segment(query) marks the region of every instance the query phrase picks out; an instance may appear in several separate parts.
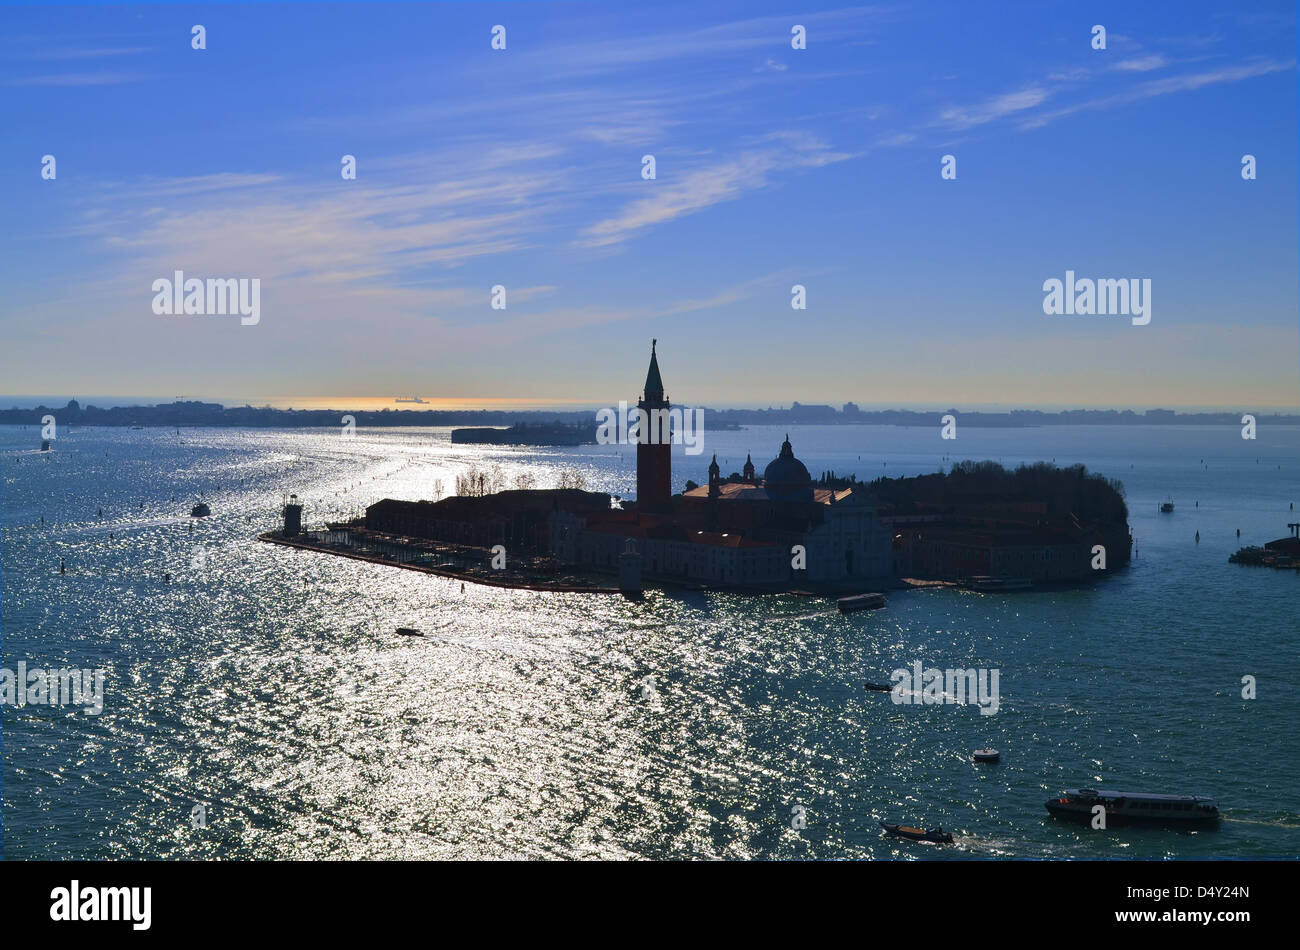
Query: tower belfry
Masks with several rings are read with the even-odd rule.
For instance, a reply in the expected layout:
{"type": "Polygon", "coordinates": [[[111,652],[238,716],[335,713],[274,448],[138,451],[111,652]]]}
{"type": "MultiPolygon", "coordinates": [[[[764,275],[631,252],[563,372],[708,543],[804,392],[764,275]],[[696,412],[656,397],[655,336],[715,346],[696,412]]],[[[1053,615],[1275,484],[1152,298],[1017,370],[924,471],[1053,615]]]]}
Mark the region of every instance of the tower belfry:
{"type": "Polygon", "coordinates": [[[669,416],[670,403],[665,395],[656,353],[657,339],[653,339],[650,361],[642,396],[637,405],[644,414],[644,425],[639,428],[637,450],[637,507],[639,511],[667,511],[671,504],[671,436],[669,416]]]}

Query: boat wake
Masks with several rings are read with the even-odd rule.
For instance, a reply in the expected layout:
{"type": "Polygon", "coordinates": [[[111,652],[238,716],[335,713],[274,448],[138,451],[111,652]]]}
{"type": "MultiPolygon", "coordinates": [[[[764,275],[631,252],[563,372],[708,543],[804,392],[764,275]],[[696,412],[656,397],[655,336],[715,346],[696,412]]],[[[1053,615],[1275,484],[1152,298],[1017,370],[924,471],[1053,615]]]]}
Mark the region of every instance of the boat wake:
{"type": "Polygon", "coordinates": [[[1288,829],[1300,829],[1300,822],[1271,821],[1267,821],[1239,818],[1234,818],[1223,815],[1220,820],[1223,822],[1229,822],[1258,825],[1288,829]]]}
{"type": "Polygon", "coordinates": [[[803,615],[791,616],[775,615],[769,619],[773,620],[804,621],[810,620],[822,619],[839,615],[838,610],[827,610],[819,612],[803,615]]]}

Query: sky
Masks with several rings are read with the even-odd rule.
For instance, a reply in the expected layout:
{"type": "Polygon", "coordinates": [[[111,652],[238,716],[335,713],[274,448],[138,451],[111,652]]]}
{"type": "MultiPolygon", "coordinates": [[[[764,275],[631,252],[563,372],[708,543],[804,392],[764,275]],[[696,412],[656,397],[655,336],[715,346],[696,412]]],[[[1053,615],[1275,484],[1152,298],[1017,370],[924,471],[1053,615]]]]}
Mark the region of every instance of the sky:
{"type": "Polygon", "coordinates": [[[376,406],[402,395],[455,406],[609,405],[638,396],[654,337],[667,391],[675,402],[730,406],[854,401],[864,406],[1194,407],[1249,411],[1300,408],[1300,334],[1295,3],[1291,2],[922,2],[863,5],[699,1],[686,3],[474,3],[0,5],[0,394],[209,398],[234,404],[376,406]],[[260,280],[259,322],[244,326],[237,315],[155,314],[153,282],[181,270],[187,277],[260,280]],[[1151,280],[1150,323],[1139,326],[1123,315],[1045,315],[1044,281],[1076,278],[1151,280]],[[793,285],[805,287],[806,310],[791,308],[793,285]],[[343,155],[356,157],[356,179],[341,176],[343,155]],[[206,49],[192,49],[193,25],[205,27],[206,49]],[[1255,156],[1256,178],[1242,179],[1243,155],[1255,156]],[[794,26],[804,26],[806,49],[791,48],[794,26]],[[505,287],[505,309],[492,308],[492,287],[505,287]],[[43,156],[55,156],[55,178],[42,178],[43,156]],[[943,155],[954,157],[956,178],[942,178],[943,155]],[[495,25],[505,27],[505,49],[492,49],[495,25]],[[1106,49],[1093,49],[1096,25],[1106,28],[1106,49]]]}

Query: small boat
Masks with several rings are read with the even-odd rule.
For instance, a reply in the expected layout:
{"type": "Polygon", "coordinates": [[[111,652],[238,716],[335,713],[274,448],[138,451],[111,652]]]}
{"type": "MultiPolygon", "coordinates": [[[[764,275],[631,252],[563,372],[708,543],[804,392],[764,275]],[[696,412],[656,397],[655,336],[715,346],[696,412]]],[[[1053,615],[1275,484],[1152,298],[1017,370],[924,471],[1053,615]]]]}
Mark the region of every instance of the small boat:
{"type": "Polygon", "coordinates": [[[1000,751],[990,748],[976,749],[972,754],[974,761],[978,762],[997,763],[1000,759],[1000,751]]]}
{"type": "Polygon", "coordinates": [[[396,630],[397,635],[422,637],[424,635],[418,629],[405,627],[398,627],[396,630]]]}
{"type": "Polygon", "coordinates": [[[886,597],[880,593],[864,593],[837,599],[837,605],[841,613],[849,613],[862,610],[883,608],[886,604],[886,597]]]}
{"type": "Polygon", "coordinates": [[[1191,824],[1210,824],[1219,821],[1220,813],[1213,798],[1203,796],[1103,791],[1089,788],[1065,790],[1061,796],[1044,803],[1052,817],[1090,821],[1097,806],[1104,807],[1107,825],[1126,824],[1154,824],[1180,826],[1191,824]]]}
{"type": "Polygon", "coordinates": [[[881,821],[882,827],[887,834],[912,840],[951,844],[953,840],[952,835],[943,831],[941,827],[927,830],[896,824],[891,824],[881,821]]]}
{"type": "Polygon", "coordinates": [[[868,682],[863,684],[863,688],[870,691],[889,692],[893,692],[893,687],[889,685],[872,683],[868,682]]]}
{"type": "Polygon", "coordinates": [[[1160,513],[1173,513],[1175,506],[1171,499],[1160,504],[1159,509],[1160,513]]]}
{"type": "Polygon", "coordinates": [[[211,511],[209,507],[206,503],[200,502],[193,506],[190,513],[192,517],[205,517],[210,515],[211,511]]]}
{"type": "Polygon", "coordinates": [[[40,452],[46,452],[50,451],[50,440],[42,440],[40,452]]]}

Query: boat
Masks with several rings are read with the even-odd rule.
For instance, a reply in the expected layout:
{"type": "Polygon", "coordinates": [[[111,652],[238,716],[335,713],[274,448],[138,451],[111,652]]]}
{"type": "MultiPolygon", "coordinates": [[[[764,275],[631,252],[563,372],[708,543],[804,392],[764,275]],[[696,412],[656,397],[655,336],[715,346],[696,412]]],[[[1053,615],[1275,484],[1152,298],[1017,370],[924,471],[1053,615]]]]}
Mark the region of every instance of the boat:
{"type": "Polygon", "coordinates": [[[192,517],[205,517],[210,515],[211,513],[209,506],[206,503],[200,502],[193,506],[190,513],[192,517]]]}
{"type": "Polygon", "coordinates": [[[880,593],[863,593],[856,595],[844,597],[837,600],[837,605],[841,613],[849,613],[862,610],[883,608],[886,604],[886,597],[880,593]]]}
{"type": "Polygon", "coordinates": [[[1160,504],[1159,509],[1160,513],[1173,513],[1175,505],[1170,498],[1160,504]]]}
{"type": "Polygon", "coordinates": [[[1205,796],[1103,791],[1090,788],[1065,790],[1061,796],[1044,803],[1053,817],[1086,821],[1091,821],[1096,806],[1104,806],[1107,824],[1155,824],[1185,826],[1215,823],[1221,818],[1215,799],[1205,796]]]}
{"type": "Polygon", "coordinates": [[[952,835],[943,831],[941,827],[927,830],[896,824],[892,824],[881,821],[881,826],[888,835],[906,838],[912,840],[951,844],[953,840],[952,835]]]}
{"type": "Polygon", "coordinates": [[[976,749],[972,754],[974,761],[978,762],[997,763],[1000,759],[1000,751],[990,748],[976,749]]]}
{"type": "Polygon", "coordinates": [[[1020,578],[985,576],[973,576],[964,579],[959,583],[965,588],[981,592],[1004,592],[1030,589],[1034,585],[1031,578],[1020,578]]]}
{"type": "Polygon", "coordinates": [[[418,629],[403,627],[399,627],[395,630],[397,634],[405,636],[411,636],[422,637],[423,635],[418,629]]]}
{"type": "Polygon", "coordinates": [[[889,692],[893,692],[893,687],[889,685],[872,683],[868,682],[863,684],[863,688],[870,691],[889,692]]]}
{"type": "Polygon", "coordinates": [[[50,440],[42,440],[40,452],[50,452],[50,440]]]}

